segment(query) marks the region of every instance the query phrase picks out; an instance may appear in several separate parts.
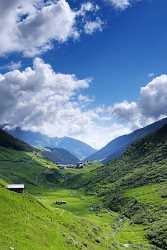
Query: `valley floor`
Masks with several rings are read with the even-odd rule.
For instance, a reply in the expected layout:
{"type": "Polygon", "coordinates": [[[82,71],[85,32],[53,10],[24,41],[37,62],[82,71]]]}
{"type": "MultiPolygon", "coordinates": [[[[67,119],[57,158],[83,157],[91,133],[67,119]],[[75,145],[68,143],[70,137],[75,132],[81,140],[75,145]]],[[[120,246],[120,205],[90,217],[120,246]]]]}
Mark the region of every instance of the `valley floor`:
{"type": "MultiPolygon", "coordinates": [[[[104,209],[102,202],[98,196],[85,193],[82,189],[76,189],[64,188],[57,183],[48,182],[52,176],[56,181],[56,176],[60,174],[55,165],[45,160],[30,153],[18,152],[1,148],[0,155],[0,250],[126,250],[147,250],[158,249],[150,244],[145,235],[145,228],[144,224],[135,224],[130,220],[121,214],[104,209]],[[23,194],[19,194],[5,190],[4,184],[14,182],[24,182],[27,191],[23,194]],[[66,204],[57,205],[55,201],[64,201],[66,204]]],[[[146,191],[141,188],[135,189],[131,189],[125,194],[128,198],[134,196],[142,202],[153,200],[153,196],[156,188],[162,191],[155,197],[157,202],[161,203],[162,193],[164,193],[165,185],[160,187],[156,186],[146,187],[146,191]],[[146,195],[144,198],[143,193],[146,195]]],[[[85,171],[87,175],[98,166],[94,165],[83,170],[76,170],[78,175],[85,171]]],[[[64,173],[64,175],[70,174],[74,174],[75,170],[69,170],[64,173]]]]}
{"type": "Polygon", "coordinates": [[[1,189],[0,194],[1,203],[0,208],[1,217],[0,222],[1,229],[0,234],[0,249],[5,250],[9,249],[16,250],[48,250],[52,249],[57,250],[73,250],[77,249],[100,250],[120,250],[124,249],[131,250],[136,249],[140,250],[145,249],[152,249],[144,235],[144,228],[143,226],[131,224],[127,218],[121,216],[117,213],[101,209],[101,202],[94,196],[90,195],[86,195],[81,191],[66,189],[59,189],[52,191],[46,190],[42,193],[34,195],[24,194],[18,194],[1,189]],[[56,205],[55,201],[62,200],[67,203],[63,205],[56,205]]]}
{"type": "Polygon", "coordinates": [[[144,235],[144,226],[131,224],[130,220],[126,218],[121,216],[117,213],[113,212],[110,212],[105,209],[101,209],[101,203],[96,196],[90,195],[86,195],[81,191],[72,190],[68,189],[60,189],[55,191],[45,192],[41,195],[38,196],[38,199],[44,206],[53,211],[59,212],[66,217],[71,217],[76,216],[79,218],[91,223],[100,230],[100,238],[96,239],[100,244],[98,249],[106,249],[120,250],[125,249],[129,250],[136,249],[151,249],[149,244],[144,235]],[[66,202],[66,204],[58,205],[54,204],[58,200],[62,200],[66,202]],[[101,245],[102,242],[103,248],[101,245]]]}

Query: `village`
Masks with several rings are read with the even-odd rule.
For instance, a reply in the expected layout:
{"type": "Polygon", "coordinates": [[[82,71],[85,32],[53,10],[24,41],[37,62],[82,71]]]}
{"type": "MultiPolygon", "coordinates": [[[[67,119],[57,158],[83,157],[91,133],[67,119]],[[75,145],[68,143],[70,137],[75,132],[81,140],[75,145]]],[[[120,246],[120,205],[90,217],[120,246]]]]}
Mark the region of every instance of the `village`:
{"type": "Polygon", "coordinates": [[[81,169],[85,167],[88,163],[89,162],[80,162],[82,161],[78,162],[77,164],[58,164],[60,169],[72,168],[77,169],[81,169]]]}

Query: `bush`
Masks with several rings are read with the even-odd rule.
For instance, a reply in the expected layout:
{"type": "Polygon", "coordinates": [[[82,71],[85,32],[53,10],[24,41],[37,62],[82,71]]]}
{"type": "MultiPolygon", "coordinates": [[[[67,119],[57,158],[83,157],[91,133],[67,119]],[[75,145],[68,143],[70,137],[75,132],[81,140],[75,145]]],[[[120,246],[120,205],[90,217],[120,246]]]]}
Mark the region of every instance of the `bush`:
{"type": "Polygon", "coordinates": [[[147,236],[150,241],[157,246],[165,250],[167,249],[167,221],[165,220],[161,221],[160,221],[153,223],[153,224],[150,228],[147,233],[147,236]]]}

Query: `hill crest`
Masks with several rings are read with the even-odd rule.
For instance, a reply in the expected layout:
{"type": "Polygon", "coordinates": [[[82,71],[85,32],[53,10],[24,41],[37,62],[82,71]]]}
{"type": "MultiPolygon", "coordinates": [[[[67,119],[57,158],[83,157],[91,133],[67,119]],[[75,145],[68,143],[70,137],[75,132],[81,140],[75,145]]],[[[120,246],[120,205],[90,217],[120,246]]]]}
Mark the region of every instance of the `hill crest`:
{"type": "Polygon", "coordinates": [[[156,131],[164,125],[166,125],[167,123],[167,118],[163,118],[165,119],[160,120],[145,127],[139,129],[129,134],[120,136],[116,138],[110,142],[104,147],[98,151],[86,158],[86,160],[100,160],[106,162],[108,162],[121,156],[123,152],[125,152],[128,147],[128,146],[142,138],[156,131]]]}

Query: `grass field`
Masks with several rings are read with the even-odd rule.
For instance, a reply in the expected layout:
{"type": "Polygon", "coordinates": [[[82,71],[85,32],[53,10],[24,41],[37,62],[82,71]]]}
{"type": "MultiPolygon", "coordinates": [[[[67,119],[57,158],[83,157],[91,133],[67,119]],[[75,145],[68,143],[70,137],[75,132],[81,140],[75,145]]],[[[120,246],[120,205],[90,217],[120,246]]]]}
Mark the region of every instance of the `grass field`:
{"type": "Polygon", "coordinates": [[[46,192],[39,196],[38,197],[39,201],[45,206],[53,211],[59,211],[61,210],[63,214],[69,213],[85,220],[96,225],[96,227],[100,229],[101,233],[101,239],[104,239],[105,245],[105,249],[114,249],[112,250],[121,249],[125,249],[125,248],[129,250],[134,249],[151,249],[151,247],[146,239],[144,235],[144,227],[132,224],[130,222],[127,218],[123,218],[117,213],[109,211],[100,207],[102,207],[101,201],[95,196],[91,195],[84,195],[83,191],[79,191],[67,189],[59,189],[52,192],[46,192]],[[66,204],[60,205],[55,205],[55,201],[60,200],[66,201],[66,204]]]}
{"type": "Polygon", "coordinates": [[[132,197],[136,199],[140,202],[142,203],[152,205],[150,204],[157,205],[167,205],[167,182],[162,182],[164,183],[152,184],[151,184],[140,187],[134,188],[129,190],[124,194],[128,197],[132,197]]]}
{"type": "MultiPolygon", "coordinates": [[[[59,183],[51,182],[46,178],[48,173],[53,174],[54,178],[57,170],[57,166],[46,160],[40,157],[40,155],[35,155],[31,152],[22,152],[1,148],[0,151],[0,235],[0,250],[80,250],[136,250],[148,250],[153,249],[149,243],[145,236],[144,226],[132,224],[130,220],[117,213],[104,209],[100,198],[95,195],[89,195],[80,189],[71,189],[65,186],[61,187],[59,183]],[[5,190],[4,185],[12,182],[24,183],[26,188],[24,194],[19,194],[5,190]],[[55,205],[56,200],[63,200],[67,202],[63,205],[55,205]]],[[[95,164],[84,169],[76,170],[66,170],[61,174],[65,175],[76,174],[82,174],[91,175],[94,170],[101,165],[95,164]]]]}
{"type": "Polygon", "coordinates": [[[150,249],[148,243],[144,238],[144,232],[142,227],[135,227],[126,219],[121,219],[118,213],[110,213],[105,210],[103,210],[97,212],[89,210],[96,201],[96,197],[88,197],[79,192],[78,193],[71,190],[60,190],[49,193],[45,193],[37,198],[28,194],[19,194],[0,188],[0,198],[1,202],[0,207],[0,211],[1,215],[0,220],[0,249],[5,250],[10,249],[27,250],[31,249],[36,250],[53,249],[59,250],[92,249],[96,250],[119,249],[132,249],[150,249]],[[56,199],[63,199],[67,201],[67,205],[63,205],[63,207],[53,206],[53,201],[56,199]]]}
{"type": "Polygon", "coordinates": [[[49,184],[46,179],[44,174],[49,171],[52,170],[57,169],[57,166],[51,162],[37,155],[32,152],[25,152],[17,151],[0,147],[0,179],[9,183],[24,183],[28,189],[29,190],[39,186],[41,187],[43,185],[48,187],[50,185],[49,184]]]}

